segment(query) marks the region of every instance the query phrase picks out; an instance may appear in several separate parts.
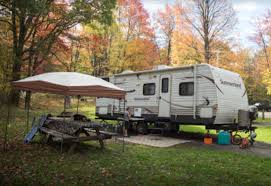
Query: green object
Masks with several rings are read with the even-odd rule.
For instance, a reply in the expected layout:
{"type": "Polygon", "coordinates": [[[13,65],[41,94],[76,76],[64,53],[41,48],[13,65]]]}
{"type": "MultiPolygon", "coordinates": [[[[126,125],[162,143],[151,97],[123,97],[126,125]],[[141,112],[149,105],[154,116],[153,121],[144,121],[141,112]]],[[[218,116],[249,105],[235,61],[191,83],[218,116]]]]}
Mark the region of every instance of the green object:
{"type": "Polygon", "coordinates": [[[230,138],[231,140],[230,133],[226,131],[221,131],[220,133],[219,131],[217,143],[221,145],[229,145],[231,142],[230,138]]]}

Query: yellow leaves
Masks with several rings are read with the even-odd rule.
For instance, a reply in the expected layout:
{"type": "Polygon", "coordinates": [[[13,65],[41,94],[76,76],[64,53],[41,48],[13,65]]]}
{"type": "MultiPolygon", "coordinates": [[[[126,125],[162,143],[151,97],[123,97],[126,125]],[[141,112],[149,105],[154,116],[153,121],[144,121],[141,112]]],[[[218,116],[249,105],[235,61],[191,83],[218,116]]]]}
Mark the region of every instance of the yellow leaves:
{"type": "Polygon", "coordinates": [[[174,32],[172,42],[172,50],[171,57],[173,66],[177,66],[188,65],[193,64],[200,63],[202,56],[201,56],[199,51],[200,45],[199,41],[190,34],[187,31],[186,33],[182,32],[174,32]]]}
{"type": "Polygon", "coordinates": [[[107,177],[112,176],[112,173],[110,172],[111,171],[105,168],[101,168],[101,172],[102,176],[107,177]]]}
{"type": "Polygon", "coordinates": [[[219,50],[215,51],[214,56],[212,60],[212,64],[219,67],[232,71],[233,71],[239,74],[244,78],[246,78],[247,77],[246,68],[249,64],[250,60],[250,55],[248,51],[244,49],[240,49],[237,51],[233,51],[228,47],[224,47],[219,50]]]}
{"type": "Polygon", "coordinates": [[[263,83],[266,84],[267,87],[268,95],[271,95],[271,73],[270,68],[269,70],[268,68],[264,70],[263,77],[263,83]]]}
{"type": "Polygon", "coordinates": [[[109,60],[110,67],[110,72],[114,74],[114,73],[118,73],[123,71],[126,70],[132,70],[134,71],[150,69],[157,62],[159,55],[156,45],[151,41],[150,40],[138,38],[139,39],[134,39],[130,41],[119,40],[115,40],[112,44],[110,52],[110,62],[109,60]]]}

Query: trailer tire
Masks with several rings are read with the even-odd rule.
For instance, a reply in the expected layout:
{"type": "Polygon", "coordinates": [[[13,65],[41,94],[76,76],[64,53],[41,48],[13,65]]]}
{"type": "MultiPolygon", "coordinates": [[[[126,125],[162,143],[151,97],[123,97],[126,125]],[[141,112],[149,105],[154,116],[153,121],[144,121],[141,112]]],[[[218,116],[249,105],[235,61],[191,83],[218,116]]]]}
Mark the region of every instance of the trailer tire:
{"type": "Polygon", "coordinates": [[[137,133],[146,135],[147,133],[148,135],[148,125],[144,122],[139,122],[137,125],[137,133]]]}

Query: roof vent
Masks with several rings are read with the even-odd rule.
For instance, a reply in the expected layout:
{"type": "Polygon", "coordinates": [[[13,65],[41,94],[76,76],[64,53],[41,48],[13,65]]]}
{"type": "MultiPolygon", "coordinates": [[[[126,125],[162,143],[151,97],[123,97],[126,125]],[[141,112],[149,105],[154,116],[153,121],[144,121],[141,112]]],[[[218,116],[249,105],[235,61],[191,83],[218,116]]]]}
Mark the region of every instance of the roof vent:
{"type": "Polygon", "coordinates": [[[133,73],[135,71],[130,70],[126,70],[124,71],[120,74],[124,74],[133,73]]]}
{"type": "Polygon", "coordinates": [[[159,70],[172,68],[172,67],[165,65],[156,65],[158,66],[154,66],[153,69],[154,70],[159,70]]]}

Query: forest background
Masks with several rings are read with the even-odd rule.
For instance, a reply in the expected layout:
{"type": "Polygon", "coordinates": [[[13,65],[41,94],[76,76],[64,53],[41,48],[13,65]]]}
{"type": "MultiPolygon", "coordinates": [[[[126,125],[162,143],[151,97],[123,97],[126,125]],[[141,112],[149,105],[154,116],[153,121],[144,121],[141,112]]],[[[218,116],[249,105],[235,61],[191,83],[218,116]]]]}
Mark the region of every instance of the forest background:
{"type": "MultiPolygon", "coordinates": [[[[4,103],[9,100],[15,104],[19,102],[20,94],[12,89],[10,82],[26,77],[46,72],[57,71],[80,72],[97,76],[107,76],[127,70],[137,71],[151,69],[158,65],[179,66],[206,63],[239,73],[244,80],[247,89],[250,105],[258,102],[269,105],[271,90],[271,45],[271,11],[267,9],[265,14],[251,20],[254,30],[249,38],[257,47],[256,52],[242,45],[232,36],[232,31],[238,23],[238,18],[230,0],[177,0],[173,3],[167,4],[162,9],[158,9],[153,15],[149,15],[141,0],[102,0],[98,1],[78,0],[29,0],[25,1],[15,0],[0,0],[0,102],[4,103]]],[[[26,101],[29,102],[31,97],[28,93],[26,101]]]]}

